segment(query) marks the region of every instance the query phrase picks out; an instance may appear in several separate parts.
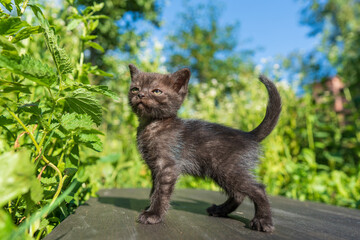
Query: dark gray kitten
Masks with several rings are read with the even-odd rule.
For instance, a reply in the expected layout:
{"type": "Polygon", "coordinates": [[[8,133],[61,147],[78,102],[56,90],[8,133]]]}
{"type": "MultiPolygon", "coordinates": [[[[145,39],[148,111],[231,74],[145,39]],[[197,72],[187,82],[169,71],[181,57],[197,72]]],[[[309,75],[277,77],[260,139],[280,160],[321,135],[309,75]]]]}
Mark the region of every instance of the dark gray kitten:
{"type": "Polygon", "coordinates": [[[210,216],[222,217],[226,216],[237,208],[247,195],[254,202],[255,208],[255,215],[250,224],[251,228],[260,231],[270,232],[274,230],[269,202],[265,192],[265,187],[254,179],[251,170],[258,159],[260,142],[271,133],[277,123],[281,109],[281,98],[274,84],[264,76],[260,76],[260,81],[266,86],[269,96],[269,101],[264,119],[260,125],[251,132],[245,132],[220,125],[197,120],[185,120],[177,118],[177,113],[188,91],[188,84],[190,77],[190,71],[187,67],[172,74],[146,73],[139,70],[130,63],[131,84],[128,96],[131,107],[138,117],[140,122],[137,133],[137,144],[143,158],[151,170],[153,185],[151,191],[151,202],[149,207],[140,214],[138,221],[145,224],[153,224],[161,222],[170,204],[170,197],[174,189],[175,184],[180,174],[189,174],[195,176],[212,178],[228,195],[228,200],[222,204],[209,207],[207,211],[210,216]]]}

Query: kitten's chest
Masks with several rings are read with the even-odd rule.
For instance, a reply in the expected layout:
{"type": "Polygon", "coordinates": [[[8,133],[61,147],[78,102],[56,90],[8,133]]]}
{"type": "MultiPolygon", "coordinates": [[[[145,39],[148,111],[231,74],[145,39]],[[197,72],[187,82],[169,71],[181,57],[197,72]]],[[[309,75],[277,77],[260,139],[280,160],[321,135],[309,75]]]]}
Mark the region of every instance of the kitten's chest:
{"type": "Polygon", "coordinates": [[[175,144],[174,132],[171,124],[164,122],[155,122],[149,124],[145,127],[139,127],[137,134],[137,145],[140,152],[143,158],[148,164],[154,161],[159,158],[164,157],[169,157],[169,155],[172,151],[171,150],[175,144]]]}

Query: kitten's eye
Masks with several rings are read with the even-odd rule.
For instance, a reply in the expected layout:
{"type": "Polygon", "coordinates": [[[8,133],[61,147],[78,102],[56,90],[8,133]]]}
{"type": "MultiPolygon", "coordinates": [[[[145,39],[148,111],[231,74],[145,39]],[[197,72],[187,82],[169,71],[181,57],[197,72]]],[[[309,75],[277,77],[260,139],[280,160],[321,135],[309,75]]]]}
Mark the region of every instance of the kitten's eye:
{"type": "Polygon", "coordinates": [[[162,94],[162,91],[158,89],[156,89],[152,91],[155,95],[159,95],[162,94]]]}
{"type": "Polygon", "coordinates": [[[139,92],[139,88],[135,87],[131,89],[131,93],[133,93],[134,94],[139,92]]]}

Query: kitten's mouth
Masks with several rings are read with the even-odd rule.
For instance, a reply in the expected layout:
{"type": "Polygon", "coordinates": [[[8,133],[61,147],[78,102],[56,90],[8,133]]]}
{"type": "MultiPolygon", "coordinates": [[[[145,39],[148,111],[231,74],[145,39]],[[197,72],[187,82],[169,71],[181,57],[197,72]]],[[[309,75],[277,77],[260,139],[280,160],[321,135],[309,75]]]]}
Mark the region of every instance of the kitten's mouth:
{"type": "Polygon", "coordinates": [[[137,108],[144,109],[142,108],[146,108],[146,105],[141,101],[136,104],[137,108]]]}

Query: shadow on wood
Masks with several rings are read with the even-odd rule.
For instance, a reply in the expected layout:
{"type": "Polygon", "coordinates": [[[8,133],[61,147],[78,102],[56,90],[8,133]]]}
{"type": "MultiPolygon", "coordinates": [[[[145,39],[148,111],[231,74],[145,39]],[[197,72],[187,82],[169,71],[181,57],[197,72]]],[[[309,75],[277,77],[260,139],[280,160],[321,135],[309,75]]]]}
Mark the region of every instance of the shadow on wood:
{"type": "Polygon", "coordinates": [[[226,200],[226,196],[217,192],[188,189],[176,189],[173,197],[172,206],[162,223],[154,225],[144,225],[136,222],[137,216],[149,203],[148,197],[150,189],[107,189],[99,191],[99,197],[89,199],[86,204],[77,208],[75,213],[67,218],[48,235],[45,239],[126,239],[240,239],[360,239],[360,210],[336,207],[323,204],[308,202],[301,202],[280,197],[270,197],[274,219],[275,233],[269,234],[255,231],[246,227],[254,214],[254,208],[251,202],[245,200],[241,206],[227,218],[218,218],[208,216],[205,209],[213,204],[220,204],[226,200]]]}

